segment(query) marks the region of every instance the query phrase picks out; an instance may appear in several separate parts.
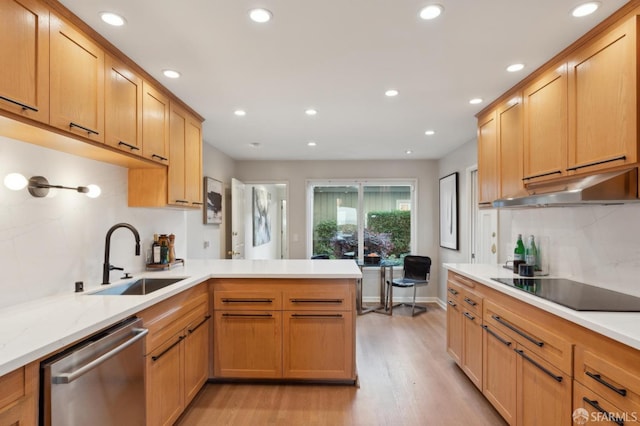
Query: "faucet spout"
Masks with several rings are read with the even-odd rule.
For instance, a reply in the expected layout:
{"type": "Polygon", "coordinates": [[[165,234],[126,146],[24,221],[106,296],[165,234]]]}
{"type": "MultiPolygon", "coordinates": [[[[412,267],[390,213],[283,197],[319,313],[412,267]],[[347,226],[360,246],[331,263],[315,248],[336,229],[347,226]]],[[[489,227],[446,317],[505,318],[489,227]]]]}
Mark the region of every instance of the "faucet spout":
{"type": "Polygon", "coordinates": [[[110,270],[115,269],[121,269],[110,265],[110,244],[111,236],[116,229],[121,228],[126,228],[130,230],[134,235],[136,244],[135,245],[135,255],[138,256],[140,255],[140,237],[138,232],[135,227],[127,223],[118,223],[110,228],[106,234],[105,243],[105,251],[103,267],[103,272],[102,285],[109,284],[109,274],[110,270]]]}

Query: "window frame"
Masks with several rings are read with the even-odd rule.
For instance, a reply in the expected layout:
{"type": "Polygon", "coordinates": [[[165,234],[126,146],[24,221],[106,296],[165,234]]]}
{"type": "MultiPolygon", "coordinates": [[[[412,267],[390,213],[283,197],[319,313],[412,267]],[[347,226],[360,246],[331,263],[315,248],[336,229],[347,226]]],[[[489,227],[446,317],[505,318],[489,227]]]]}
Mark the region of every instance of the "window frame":
{"type": "MultiPolygon", "coordinates": [[[[364,186],[409,186],[411,207],[410,213],[411,225],[410,233],[411,237],[410,250],[411,253],[416,253],[417,247],[417,228],[418,206],[417,198],[418,190],[418,180],[414,178],[382,179],[306,179],[306,258],[309,259],[313,253],[313,235],[314,187],[349,186],[353,186],[358,188],[358,206],[357,210],[358,232],[358,242],[364,241],[364,232],[365,214],[363,206],[364,202],[364,186]]],[[[364,246],[359,243],[357,260],[361,263],[364,259],[364,246]]]]}

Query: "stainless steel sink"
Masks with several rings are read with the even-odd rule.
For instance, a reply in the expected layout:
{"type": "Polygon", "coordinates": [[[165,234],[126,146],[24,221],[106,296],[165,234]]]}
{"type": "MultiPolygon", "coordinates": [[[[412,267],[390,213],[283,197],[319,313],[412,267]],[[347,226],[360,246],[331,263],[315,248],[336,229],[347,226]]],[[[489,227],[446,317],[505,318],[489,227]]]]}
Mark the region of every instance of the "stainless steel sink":
{"type": "Polygon", "coordinates": [[[129,283],[115,286],[93,293],[87,293],[90,295],[143,295],[148,294],[188,278],[189,277],[179,277],[177,278],[142,278],[129,283]]]}

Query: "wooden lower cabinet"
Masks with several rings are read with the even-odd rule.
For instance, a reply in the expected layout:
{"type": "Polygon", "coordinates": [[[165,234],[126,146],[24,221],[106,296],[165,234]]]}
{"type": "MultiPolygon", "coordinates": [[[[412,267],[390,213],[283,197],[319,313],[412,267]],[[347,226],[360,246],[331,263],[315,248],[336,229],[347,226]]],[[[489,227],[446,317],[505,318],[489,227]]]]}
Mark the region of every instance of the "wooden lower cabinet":
{"type": "Polygon", "coordinates": [[[146,424],[150,426],[171,425],[176,421],[207,380],[210,353],[209,332],[210,321],[208,288],[206,284],[201,284],[153,306],[137,314],[143,319],[145,327],[150,330],[146,340],[146,424]]]}
{"type": "Polygon", "coordinates": [[[224,378],[279,378],[282,374],[281,352],[282,344],[282,317],[280,311],[216,311],[214,315],[214,376],[224,378]]]}
{"type": "Polygon", "coordinates": [[[517,425],[536,425],[540,426],[559,425],[571,425],[571,411],[572,378],[543,359],[530,352],[524,347],[517,345],[516,352],[517,356],[516,393],[517,409],[517,425]]]}
{"type": "Polygon", "coordinates": [[[283,342],[283,377],[298,379],[348,379],[353,377],[353,344],[354,336],[352,324],[353,320],[353,312],[310,311],[284,312],[283,323],[283,336],[286,336],[283,342]]]}
{"type": "Polygon", "coordinates": [[[355,357],[355,280],[311,279],[213,279],[214,332],[213,351],[214,378],[223,379],[249,379],[312,380],[356,382],[355,357]]]}
{"type": "Polygon", "coordinates": [[[488,325],[483,325],[483,383],[482,390],[484,395],[487,399],[510,425],[516,425],[516,370],[517,354],[513,349],[515,345],[511,339],[497,330],[493,329],[488,325]]]}
{"type": "Polygon", "coordinates": [[[459,301],[456,297],[449,294],[447,304],[447,351],[457,364],[461,366],[462,364],[462,346],[463,342],[462,335],[462,310],[459,301]]]}
{"type": "Polygon", "coordinates": [[[482,389],[483,363],[482,365],[483,355],[483,339],[482,318],[481,314],[467,310],[463,310],[462,317],[462,369],[478,389],[482,389]]]}
{"type": "Polygon", "coordinates": [[[36,415],[37,411],[37,393],[39,364],[36,362],[17,369],[1,377],[0,378],[0,426],[31,426],[37,423],[36,415]]]}
{"type": "Polygon", "coordinates": [[[574,380],[573,384],[574,388],[573,393],[573,416],[575,420],[587,420],[582,423],[574,422],[577,424],[589,424],[590,421],[598,425],[617,426],[629,424],[636,424],[640,422],[640,412],[636,411],[632,411],[618,407],[614,403],[598,394],[580,383],[574,380]]]}

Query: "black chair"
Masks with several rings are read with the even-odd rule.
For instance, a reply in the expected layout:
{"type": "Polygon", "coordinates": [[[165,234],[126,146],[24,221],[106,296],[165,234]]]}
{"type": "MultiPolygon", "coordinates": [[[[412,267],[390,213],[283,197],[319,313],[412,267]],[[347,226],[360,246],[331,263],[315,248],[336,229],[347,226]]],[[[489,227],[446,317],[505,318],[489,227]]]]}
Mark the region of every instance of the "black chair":
{"type": "Polygon", "coordinates": [[[327,254],[320,254],[318,255],[314,255],[310,258],[313,259],[330,259],[329,255],[327,254]]]}
{"type": "Polygon", "coordinates": [[[404,258],[403,267],[403,277],[394,279],[390,282],[386,280],[388,294],[388,298],[384,304],[389,307],[384,309],[391,315],[394,307],[403,306],[411,306],[412,309],[411,314],[414,316],[427,310],[426,306],[422,306],[416,305],[416,287],[429,285],[430,276],[431,258],[426,256],[408,255],[404,258]],[[413,286],[413,300],[412,304],[404,303],[393,304],[393,287],[408,288],[413,286]]]}

